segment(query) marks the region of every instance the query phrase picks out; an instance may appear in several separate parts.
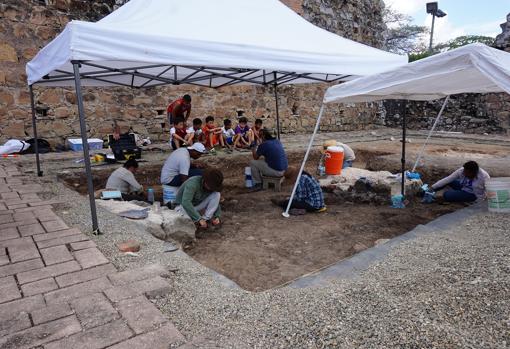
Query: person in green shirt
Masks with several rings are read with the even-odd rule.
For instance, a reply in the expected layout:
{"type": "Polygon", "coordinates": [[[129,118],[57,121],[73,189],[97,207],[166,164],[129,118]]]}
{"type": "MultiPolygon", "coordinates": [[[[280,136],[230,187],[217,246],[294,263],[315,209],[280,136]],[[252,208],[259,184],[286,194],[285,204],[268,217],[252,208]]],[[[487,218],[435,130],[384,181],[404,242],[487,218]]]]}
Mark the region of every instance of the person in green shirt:
{"type": "Polygon", "coordinates": [[[176,204],[180,205],[175,209],[179,212],[184,213],[193,220],[197,227],[204,229],[208,228],[208,221],[214,226],[218,226],[221,223],[220,220],[221,211],[220,206],[220,193],[222,189],[223,179],[223,175],[221,171],[213,168],[206,168],[201,176],[191,177],[183,183],[178,192],[176,198],[176,204]]]}

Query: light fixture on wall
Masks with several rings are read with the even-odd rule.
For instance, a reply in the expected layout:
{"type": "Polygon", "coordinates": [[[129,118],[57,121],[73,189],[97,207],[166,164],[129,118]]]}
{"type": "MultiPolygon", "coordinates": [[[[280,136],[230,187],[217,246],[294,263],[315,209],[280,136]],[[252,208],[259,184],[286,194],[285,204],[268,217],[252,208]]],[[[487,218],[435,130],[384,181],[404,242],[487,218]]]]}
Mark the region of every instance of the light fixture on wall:
{"type": "Polygon", "coordinates": [[[432,20],[431,31],[430,36],[429,51],[432,52],[433,38],[435,19],[436,17],[440,18],[444,17],[448,14],[438,8],[438,2],[431,2],[426,4],[426,8],[427,14],[431,14],[432,16],[432,20]]]}

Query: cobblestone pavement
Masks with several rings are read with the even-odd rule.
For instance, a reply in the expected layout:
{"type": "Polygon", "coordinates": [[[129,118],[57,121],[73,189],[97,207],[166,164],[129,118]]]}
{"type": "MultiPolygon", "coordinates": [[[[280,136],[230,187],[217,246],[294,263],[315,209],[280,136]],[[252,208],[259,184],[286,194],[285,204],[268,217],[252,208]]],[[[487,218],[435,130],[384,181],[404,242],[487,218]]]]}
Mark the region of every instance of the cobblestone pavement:
{"type": "Polygon", "coordinates": [[[16,167],[0,166],[0,349],[42,348],[46,349],[71,348],[168,348],[169,344],[177,345],[184,342],[184,338],[171,322],[155,307],[150,298],[168,293],[167,271],[159,265],[150,265],[142,268],[119,272],[97,248],[95,243],[77,229],[67,226],[53,211],[51,205],[58,202],[50,200],[43,200],[36,194],[44,189],[40,184],[30,184],[31,178],[22,176],[16,167]]]}

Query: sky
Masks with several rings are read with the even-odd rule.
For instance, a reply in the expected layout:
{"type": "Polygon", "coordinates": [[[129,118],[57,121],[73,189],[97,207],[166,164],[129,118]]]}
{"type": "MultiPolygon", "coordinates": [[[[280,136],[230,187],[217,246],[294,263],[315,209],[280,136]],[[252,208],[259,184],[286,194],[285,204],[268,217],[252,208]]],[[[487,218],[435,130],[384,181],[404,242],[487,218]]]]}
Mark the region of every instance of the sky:
{"type": "MultiPolygon", "coordinates": [[[[468,35],[482,35],[494,37],[501,33],[500,24],[506,22],[506,17],[510,12],[510,0],[437,0],[440,9],[447,13],[447,16],[442,18],[436,18],[434,33],[434,44],[444,42],[459,36],[468,35]]],[[[414,18],[413,24],[430,26],[432,21],[432,16],[426,14],[426,3],[432,0],[384,0],[386,4],[391,6],[399,12],[407,14],[414,18]]]]}

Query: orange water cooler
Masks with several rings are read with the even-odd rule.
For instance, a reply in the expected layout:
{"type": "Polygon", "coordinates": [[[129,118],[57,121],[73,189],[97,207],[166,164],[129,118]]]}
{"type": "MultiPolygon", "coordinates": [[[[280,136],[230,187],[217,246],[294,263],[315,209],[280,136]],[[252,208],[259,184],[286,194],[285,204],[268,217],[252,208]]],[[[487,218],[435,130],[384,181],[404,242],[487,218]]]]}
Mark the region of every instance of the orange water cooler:
{"type": "Polygon", "coordinates": [[[342,147],[336,146],[328,146],[325,155],[325,169],[326,175],[340,175],[342,171],[344,155],[344,151],[342,147]]]}

